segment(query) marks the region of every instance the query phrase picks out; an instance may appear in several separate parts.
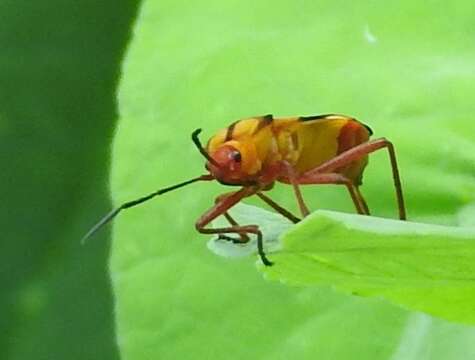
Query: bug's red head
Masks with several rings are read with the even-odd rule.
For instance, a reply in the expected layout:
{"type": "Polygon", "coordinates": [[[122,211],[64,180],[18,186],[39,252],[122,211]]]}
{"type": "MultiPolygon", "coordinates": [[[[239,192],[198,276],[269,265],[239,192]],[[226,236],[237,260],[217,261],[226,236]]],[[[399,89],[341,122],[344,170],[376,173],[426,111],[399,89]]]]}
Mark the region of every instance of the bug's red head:
{"type": "Polygon", "coordinates": [[[225,145],[220,147],[210,155],[217,164],[209,162],[207,163],[207,167],[210,172],[217,180],[228,184],[232,184],[239,183],[242,177],[242,156],[240,152],[235,148],[229,145],[225,145]]]}
{"type": "Polygon", "coordinates": [[[254,182],[256,172],[260,166],[260,161],[256,161],[255,157],[251,153],[250,149],[248,147],[234,141],[230,141],[220,146],[210,153],[210,155],[215,163],[209,161],[206,166],[212,175],[219,181],[225,184],[234,185],[242,185],[249,184],[254,182]]]}

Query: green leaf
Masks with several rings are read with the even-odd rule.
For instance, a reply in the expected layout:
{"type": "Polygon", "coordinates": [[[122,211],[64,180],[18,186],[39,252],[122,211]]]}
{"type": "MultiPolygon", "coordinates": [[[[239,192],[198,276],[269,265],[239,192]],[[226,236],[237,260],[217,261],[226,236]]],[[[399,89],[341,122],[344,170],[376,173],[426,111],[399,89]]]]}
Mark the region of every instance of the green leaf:
{"type": "MultiPolygon", "coordinates": [[[[376,137],[385,136],[395,144],[410,219],[425,222],[457,224],[463,217],[458,213],[475,201],[475,122],[470,120],[475,108],[472,96],[475,84],[472,3],[468,1],[444,4],[408,1],[395,2],[281,1],[205,1],[196,6],[170,0],[144,2],[123,69],[119,97],[121,119],[115,136],[111,182],[115,205],[203,173],[203,159],[189,140],[192,130],[203,127],[203,140],[241,117],[271,113],[277,116],[338,112],[354,116],[372,127],[376,137]]],[[[402,309],[381,299],[349,296],[324,288],[296,288],[266,281],[254,270],[254,258],[223,259],[206,250],[207,237],[196,234],[194,223],[213,203],[217,195],[234,189],[213,183],[191,185],[121,214],[115,224],[110,268],[116,299],[116,322],[122,359],[244,359],[314,359],[316,354],[323,359],[445,359],[475,356],[475,329],[402,309]]],[[[374,215],[392,217],[397,215],[387,154],[380,152],[371,155],[362,190],[374,215]]],[[[304,187],[303,192],[311,209],[328,209],[350,212],[354,211],[345,189],[334,186],[304,187]]],[[[290,188],[278,184],[268,195],[296,213],[295,199],[290,188]]],[[[254,205],[260,200],[248,199],[254,205]]]]}
{"type": "MultiPolygon", "coordinates": [[[[263,236],[263,240],[267,252],[272,252],[280,250],[281,246],[279,239],[280,234],[290,229],[293,224],[281,215],[241,203],[231,209],[231,214],[237,218],[240,224],[258,224],[263,236]]],[[[225,257],[236,258],[246,256],[256,253],[257,245],[257,238],[251,234],[249,242],[241,244],[234,243],[231,241],[223,240],[215,237],[208,241],[207,245],[210,250],[216,254],[225,257]]],[[[213,222],[213,227],[223,227],[229,224],[224,217],[220,217],[213,222]]]]}
{"type": "MultiPolygon", "coordinates": [[[[241,205],[233,209],[232,215],[240,222],[246,224],[251,222],[259,224],[265,236],[265,248],[274,265],[270,267],[264,266],[258,260],[259,268],[268,279],[278,280],[288,285],[309,286],[330,286],[349,294],[382,297],[406,308],[425,312],[453,321],[470,324],[475,324],[475,228],[460,228],[400,221],[319,210],[288,230],[282,232],[276,245],[276,238],[280,235],[267,229],[284,229],[289,226],[280,218],[280,227],[276,216],[258,208],[241,205]]],[[[210,249],[219,254],[236,256],[236,249],[251,251],[256,249],[255,240],[248,244],[240,245],[217,239],[211,241],[210,249]]]]}

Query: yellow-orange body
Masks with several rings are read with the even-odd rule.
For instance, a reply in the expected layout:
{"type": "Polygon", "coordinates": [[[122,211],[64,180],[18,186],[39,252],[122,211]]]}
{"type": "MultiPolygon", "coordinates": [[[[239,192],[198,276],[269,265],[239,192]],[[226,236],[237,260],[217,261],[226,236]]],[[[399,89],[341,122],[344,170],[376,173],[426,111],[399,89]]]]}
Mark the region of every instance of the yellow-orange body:
{"type": "MultiPolygon", "coordinates": [[[[330,114],[305,117],[274,118],[270,115],[240,120],[221,130],[208,141],[207,148],[208,153],[220,164],[219,169],[208,162],[207,167],[219,182],[230,185],[270,184],[275,181],[290,182],[287,176],[277,175],[276,169],[283,160],[291,165],[297,177],[355,146],[368,141],[372,131],[365,125],[353,118],[341,115],[330,114]]],[[[367,155],[352,162],[348,165],[336,171],[351,180],[356,184],[360,184],[363,170],[367,163],[367,155]]]]}
{"type": "Polygon", "coordinates": [[[82,239],[86,239],[111,220],[122,210],[138,205],[155,197],[198,181],[211,181],[216,180],[225,185],[240,185],[241,189],[218,196],[213,207],[203,214],[195,224],[196,229],[202,234],[218,234],[220,239],[244,243],[250,240],[249,234],[255,234],[257,238],[257,250],[264,265],[273,265],[264,252],[263,236],[257,224],[239,225],[227,211],[245,198],[256,195],[272,208],[292,222],[297,223],[300,219],[268,197],[262,192],[270,189],[276,181],[292,184],[302,216],[307,216],[310,212],[303,199],[299,186],[307,184],[340,184],[346,186],[356,209],[359,214],[369,215],[370,211],[359,189],[363,172],[368,160],[368,154],[383,148],[387,149],[391,165],[400,219],[406,219],[405,207],[393,143],[384,138],[368,141],[372,133],[370,128],[353,118],[342,115],[328,114],[315,116],[275,118],[271,115],[256,117],[240,120],[221,130],[209,140],[205,150],[198,138],[201,129],[196,129],[192,134],[192,139],[200,152],[207,160],[206,167],[209,173],[156,191],[150,194],[123,204],[102,218],[82,239]],[[228,221],[230,226],[217,228],[208,228],[209,224],[222,214],[228,221]],[[238,238],[228,236],[228,234],[238,234],[238,238]]]}

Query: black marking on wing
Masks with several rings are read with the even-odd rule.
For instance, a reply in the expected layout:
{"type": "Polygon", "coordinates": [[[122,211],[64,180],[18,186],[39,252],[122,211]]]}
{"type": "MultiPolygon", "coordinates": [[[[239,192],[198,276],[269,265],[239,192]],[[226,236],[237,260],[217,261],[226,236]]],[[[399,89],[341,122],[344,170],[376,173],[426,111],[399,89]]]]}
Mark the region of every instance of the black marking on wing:
{"type": "Polygon", "coordinates": [[[269,114],[267,115],[265,115],[259,118],[259,123],[253,133],[254,135],[262,129],[269,125],[273,122],[273,115],[269,114]]]}

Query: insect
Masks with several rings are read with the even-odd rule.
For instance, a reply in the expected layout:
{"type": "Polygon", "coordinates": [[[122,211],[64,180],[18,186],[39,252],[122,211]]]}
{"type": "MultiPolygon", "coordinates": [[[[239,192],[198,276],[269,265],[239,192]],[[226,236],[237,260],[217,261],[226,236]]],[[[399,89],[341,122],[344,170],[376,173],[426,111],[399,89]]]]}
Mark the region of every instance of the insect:
{"type": "Polygon", "coordinates": [[[240,186],[238,190],[220,195],[215,199],[215,204],[198,219],[195,225],[198,232],[205,234],[218,234],[219,238],[239,243],[248,243],[250,234],[257,235],[257,249],[262,263],[269,266],[273,264],[265,254],[261,232],[256,224],[238,224],[227,211],[243,199],[255,195],[292,222],[297,223],[300,219],[271,199],[265,192],[271,189],[276,181],[291,185],[302,217],[307,216],[310,212],[301,194],[300,186],[310,184],[340,184],[346,187],[358,214],[370,215],[366,202],[359,189],[362,184],[363,172],[368,162],[368,154],[380,149],[387,149],[391,166],[400,220],[406,220],[406,214],[400,178],[393,144],[385,138],[370,140],[372,133],[370,128],[352,117],[334,114],[323,115],[276,118],[271,115],[253,117],[240,120],[221,130],[208,141],[207,146],[203,147],[199,139],[200,129],[195,130],[192,134],[192,139],[197,148],[207,161],[205,166],[207,173],[175,185],[161,189],[141,198],[125,203],[113,210],[98,222],[83,238],[84,241],[125,209],[138,205],[155,197],[196,182],[216,180],[223,185],[240,186]],[[226,227],[214,228],[207,227],[211,222],[222,214],[230,224],[226,227]]]}

